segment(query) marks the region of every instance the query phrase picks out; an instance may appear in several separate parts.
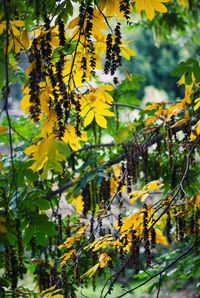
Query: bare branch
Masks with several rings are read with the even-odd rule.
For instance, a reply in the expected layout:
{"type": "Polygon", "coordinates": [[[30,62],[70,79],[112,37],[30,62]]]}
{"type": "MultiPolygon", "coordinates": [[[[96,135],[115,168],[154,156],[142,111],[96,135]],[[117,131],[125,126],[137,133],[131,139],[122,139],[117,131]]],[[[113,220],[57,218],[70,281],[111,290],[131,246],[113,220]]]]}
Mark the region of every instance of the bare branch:
{"type": "Polygon", "coordinates": [[[116,106],[120,106],[129,108],[138,110],[142,111],[143,109],[142,108],[138,106],[134,106],[129,104],[119,103],[114,102],[113,105],[116,106]]]}
{"type": "Polygon", "coordinates": [[[137,286],[127,291],[121,295],[120,295],[115,298],[119,298],[124,296],[129,293],[130,293],[146,284],[153,279],[158,276],[163,274],[165,271],[171,267],[176,263],[182,258],[190,252],[194,247],[194,245],[192,245],[192,246],[188,248],[185,252],[180,255],[171,263],[165,267],[157,273],[152,276],[148,279],[137,286]]]}
{"type": "MultiPolygon", "coordinates": [[[[49,199],[55,195],[60,193],[67,189],[68,188],[79,183],[79,180],[76,180],[78,181],[68,183],[63,185],[59,188],[56,190],[51,192],[46,196],[43,198],[48,199],[49,199]]],[[[76,152],[81,152],[85,150],[90,149],[104,147],[108,147],[116,145],[121,146],[119,145],[124,145],[124,143],[110,143],[106,144],[103,144],[86,146],[82,148],[77,151],[72,151],[73,156],[76,152]]],[[[146,146],[144,147],[149,147],[156,143],[157,142],[162,140],[166,137],[166,133],[162,133],[151,139],[146,141],[146,139],[142,145],[146,146]]],[[[118,156],[117,156],[112,159],[108,161],[107,161],[104,165],[100,166],[106,168],[111,166],[124,160],[125,156],[126,155],[122,154],[118,156]]],[[[183,126],[177,126],[179,127],[175,127],[172,131],[174,133],[182,130],[183,128],[183,126]]],[[[194,119],[190,122],[192,126],[196,124],[198,121],[198,119],[194,119]]],[[[193,153],[193,151],[196,146],[197,145],[195,145],[192,151],[193,153]]],[[[130,146],[132,145],[130,144],[125,144],[130,146]]],[[[186,177],[184,177],[183,182],[185,178],[186,177]]]]}

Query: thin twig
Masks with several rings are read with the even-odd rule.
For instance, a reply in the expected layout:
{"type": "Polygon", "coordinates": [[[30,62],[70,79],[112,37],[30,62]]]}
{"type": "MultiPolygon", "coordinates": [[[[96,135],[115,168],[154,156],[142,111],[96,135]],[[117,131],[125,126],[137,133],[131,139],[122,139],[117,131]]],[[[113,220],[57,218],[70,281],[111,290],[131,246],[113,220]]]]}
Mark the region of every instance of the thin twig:
{"type": "MultiPolygon", "coordinates": [[[[73,182],[72,182],[62,185],[61,187],[54,191],[52,191],[48,194],[44,197],[48,199],[49,199],[55,195],[60,193],[67,189],[68,188],[77,184],[81,181],[78,180],[73,182]]],[[[125,159],[125,154],[122,154],[108,161],[100,167],[108,168],[106,167],[110,167],[115,164],[120,162],[125,159]]],[[[162,140],[166,137],[166,133],[162,133],[149,140],[145,141],[145,146],[150,147],[156,143],[157,142],[162,140]]],[[[96,148],[96,146],[100,147],[101,146],[112,146],[110,145],[103,144],[101,145],[91,145],[91,147],[87,146],[84,147],[77,151],[77,152],[81,152],[81,151],[93,148],[96,148]]],[[[173,132],[174,133],[180,131],[183,129],[183,126],[178,126],[180,127],[176,127],[172,130],[173,132]]],[[[190,122],[192,126],[196,124],[198,121],[198,119],[194,119],[190,122]]],[[[74,153],[76,152],[72,151],[73,154],[76,154],[74,153]]],[[[113,144],[114,146],[114,142],[109,144],[113,144]]],[[[120,145],[120,142],[119,144],[117,145],[120,145]]],[[[121,144],[125,144],[123,143],[121,143],[121,144]]]]}
{"type": "Polygon", "coordinates": [[[138,106],[134,106],[129,104],[119,103],[114,102],[112,105],[116,106],[120,106],[129,108],[138,110],[142,111],[143,109],[142,108],[138,106]]]}
{"type": "Polygon", "coordinates": [[[159,296],[161,285],[162,274],[160,274],[159,278],[158,289],[156,298],[159,298],[159,296]]]}
{"type": "Polygon", "coordinates": [[[192,246],[188,248],[185,252],[180,255],[171,263],[165,267],[157,273],[152,276],[148,279],[137,286],[127,291],[121,295],[120,295],[115,298],[119,298],[124,296],[129,293],[130,293],[146,284],[153,279],[158,276],[161,275],[167,270],[171,267],[177,262],[191,251],[194,247],[194,245],[192,245],[192,246]]]}
{"type": "Polygon", "coordinates": [[[124,144],[125,143],[115,143],[111,142],[113,143],[98,144],[91,145],[87,145],[80,149],[76,151],[73,151],[72,150],[71,155],[74,155],[78,153],[82,152],[86,150],[97,148],[105,147],[120,146],[124,144]]]}

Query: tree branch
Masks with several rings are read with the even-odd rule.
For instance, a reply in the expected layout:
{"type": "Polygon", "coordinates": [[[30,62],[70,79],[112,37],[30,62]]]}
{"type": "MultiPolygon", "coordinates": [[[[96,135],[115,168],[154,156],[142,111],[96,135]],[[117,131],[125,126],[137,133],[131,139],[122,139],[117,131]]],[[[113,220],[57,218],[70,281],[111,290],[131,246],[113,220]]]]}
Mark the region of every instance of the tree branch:
{"type": "Polygon", "coordinates": [[[138,106],[134,106],[129,104],[119,103],[114,102],[113,105],[116,106],[120,106],[129,108],[134,109],[136,109],[142,111],[143,109],[142,108],[138,106]]]}
{"type": "Polygon", "coordinates": [[[194,245],[192,245],[192,246],[188,248],[185,252],[180,255],[171,263],[167,266],[165,267],[157,273],[152,276],[148,279],[137,286],[127,291],[121,295],[120,295],[115,298],[119,298],[125,296],[127,294],[132,292],[137,289],[141,287],[156,277],[163,274],[165,271],[171,267],[177,262],[191,251],[194,247],[194,245]]]}
{"type": "MultiPolygon", "coordinates": [[[[49,193],[49,194],[44,197],[45,199],[49,199],[53,197],[53,196],[62,192],[68,188],[75,185],[79,183],[79,180],[76,180],[78,181],[68,183],[63,185],[59,188],[56,190],[49,193]]],[[[81,152],[85,150],[90,149],[104,147],[108,147],[118,145],[116,146],[124,145],[124,143],[109,143],[107,144],[103,144],[86,146],[82,148],[77,151],[72,151],[71,155],[72,154],[76,154],[76,152],[81,152]]],[[[166,137],[166,133],[162,133],[149,140],[145,140],[142,146],[144,145],[144,147],[149,147],[156,143],[157,142],[162,140],[166,137]]],[[[120,162],[125,159],[125,154],[120,154],[122,155],[117,156],[112,159],[108,161],[107,161],[104,165],[100,166],[105,168],[110,167],[115,164],[120,162]]],[[[172,133],[175,133],[180,131],[183,129],[183,125],[182,125],[172,129],[172,133]]],[[[199,121],[196,118],[191,120],[191,124],[192,126],[196,124],[199,121]]],[[[130,146],[133,144],[127,144],[126,145],[130,146]]]]}
{"type": "Polygon", "coordinates": [[[106,143],[104,144],[97,144],[84,146],[84,147],[76,151],[72,151],[71,154],[72,155],[74,155],[78,153],[82,152],[86,150],[97,148],[105,147],[120,146],[124,144],[125,143],[106,143]]]}

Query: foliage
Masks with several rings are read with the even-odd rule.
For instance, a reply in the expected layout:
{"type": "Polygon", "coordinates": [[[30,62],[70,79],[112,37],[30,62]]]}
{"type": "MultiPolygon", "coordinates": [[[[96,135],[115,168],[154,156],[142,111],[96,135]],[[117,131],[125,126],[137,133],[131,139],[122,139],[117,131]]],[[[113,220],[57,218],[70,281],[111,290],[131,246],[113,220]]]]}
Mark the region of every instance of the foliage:
{"type": "Polygon", "coordinates": [[[111,295],[116,282],[120,282],[122,290],[118,297],[126,296],[152,280],[151,290],[156,286],[158,298],[161,287],[170,280],[174,289],[178,284],[184,284],[188,276],[197,284],[195,292],[199,293],[199,240],[200,220],[199,163],[198,159],[200,127],[199,112],[200,103],[199,90],[200,73],[199,58],[195,52],[200,43],[194,32],[198,21],[199,1],[139,0],[106,1],[102,0],[50,1],[2,0],[0,19],[0,41],[2,48],[0,62],[4,69],[1,73],[3,107],[0,114],[5,114],[0,127],[1,142],[9,149],[9,154],[0,153],[0,251],[0,269],[3,274],[0,278],[0,293],[2,297],[79,297],[87,286],[90,276],[94,290],[97,278],[105,280],[99,297],[111,295]],[[171,33],[178,41],[186,31],[193,34],[194,55],[174,67],[172,74],[184,90],[184,96],[169,102],[165,101],[155,102],[152,97],[144,109],[140,108],[137,94],[144,77],[129,70],[128,63],[137,54],[122,35],[124,23],[133,33],[135,28],[153,28],[160,39],[166,39],[171,33]],[[16,78],[22,85],[23,98],[20,106],[27,116],[16,119],[12,118],[8,106],[10,84],[16,78]],[[137,118],[121,120],[122,112],[124,108],[139,111],[137,118]],[[20,56],[23,52],[27,55],[29,64],[24,74],[20,66],[20,56]],[[26,288],[22,280],[28,274],[36,285],[34,289],[26,288]],[[114,141],[107,143],[102,141],[111,135],[114,141]],[[119,78],[122,71],[127,78],[121,82],[119,78]],[[133,280],[138,286],[127,289],[133,280]],[[103,75],[107,75],[109,82],[104,82],[103,75]]]}

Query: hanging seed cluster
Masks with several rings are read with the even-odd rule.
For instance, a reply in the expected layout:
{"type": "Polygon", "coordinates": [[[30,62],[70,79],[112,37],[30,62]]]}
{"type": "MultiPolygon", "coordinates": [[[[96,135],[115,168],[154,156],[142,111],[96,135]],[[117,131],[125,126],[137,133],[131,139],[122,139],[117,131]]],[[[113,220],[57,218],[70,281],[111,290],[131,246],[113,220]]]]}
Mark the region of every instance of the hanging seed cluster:
{"type": "Polygon", "coordinates": [[[131,256],[131,265],[132,265],[134,269],[134,273],[137,274],[139,272],[140,260],[140,254],[139,239],[136,235],[135,236],[136,232],[135,230],[132,230],[132,239],[131,256]]]}
{"type": "Polygon", "coordinates": [[[145,210],[143,212],[143,234],[144,248],[144,252],[146,260],[146,267],[149,267],[151,264],[151,259],[150,242],[149,237],[148,220],[148,210],[146,205],[144,206],[145,210]]]}
{"type": "Polygon", "coordinates": [[[120,27],[121,27],[120,23],[118,23],[114,31],[114,37],[113,35],[109,33],[107,36],[106,41],[106,59],[104,69],[105,74],[109,74],[114,75],[118,67],[121,66],[122,62],[120,46],[121,44],[121,34],[120,27]]]}
{"type": "MultiPolygon", "coordinates": [[[[64,66],[68,55],[62,49],[66,44],[66,38],[64,22],[60,16],[58,18],[58,35],[60,48],[58,51],[58,56],[54,57],[53,52],[54,50],[52,44],[52,29],[50,25],[51,22],[46,11],[46,2],[44,2],[41,13],[39,13],[39,9],[40,5],[38,3],[36,11],[38,19],[42,13],[44,20],[44,32],[34,39],[31,47],[29,51],[29,60],[32,65],[32,69],[29,74],[29,79],[30,111],[31,119],[36,122],[41,120],[42,116],[41,102],[40,98],[43,88],[45,82],[46,86],[49,80],[52,88],[51,89],[48,102],[49,110],[53,110],[56,112],[57,124],[54,128],[54,133],[60,140],[63,136],[65,131],[65,125],[68,124],[71,110],[75,110],[75,130],[77,137],[81,137],[81,133],[79,128],[81,121],[80,113],[81,109],[80,100],[80,96],[72,91],[71,83],[74,83],[74,68],[77,63],[73,62],[69,75],[68,85],[66,85],[63,73],[64,66]]],[[[96,59],[92,37],[93,21],[93,12],[92,1],[82,1],[80,6],[79,23],[79,39],[84,36],[84,46],[86,54],[81,54],[81,67],[83,71],[82,82],[84,82],[88,73],[88,67],[90,67],[90,72],[94,73],[96,66],[96,59]]]]}
{"type": "Polygon", "coordinates": [[[104,206],[102,207],[107,208],[108,204],[109,204],[110,194],[110,179],[107,179],[103,177],[100,187],[100,203],[104,206]]]}
{"type": "MultiPolygon", "coordinates": [[[[140,156],[143,152],[141,146],[137,143],[139,142],[135,142],[131,147],[131,148],[127,146],[124,147],[125,152],[126,166],[126,175],[127,187],[127,191],[129,194],[132,190],[132,184],[135,183],[136,183],[138,177],[139,169],[139,158],[140,156]]],[[[147,170],[147,159],[145,159],[145,161],[144,166],[146,172],[147,170]]],[[[144,156],[147,157],[147,155],[144,156]]]]}
{"type": "Polygon", "coordinates": [[[32,45],[32,50],[31,57],[35,63],[35,66],[29,75],[30,79],[29,78],[30,84],[30,89],[29,93],[30,97],[30,102],[31,104],[29,112],[30,112],[31,120],[32,118],[35,122],[39,121],[39,119],[41,112],[39,95],[40,89],[40,83],[42,76],[42,62],[40,52],[38,49],[38,43],[37,39],[34,39],[32,45]]]}
{"type": "Polygon", "coordinates": [[[127,21],[127,23],[129,23],[130,15],[130,9],[131,9],[129,0],[123,0],[121,1],[120,2],[120,10],[122,13],[123,11],[124,17],[127,21]]]}

